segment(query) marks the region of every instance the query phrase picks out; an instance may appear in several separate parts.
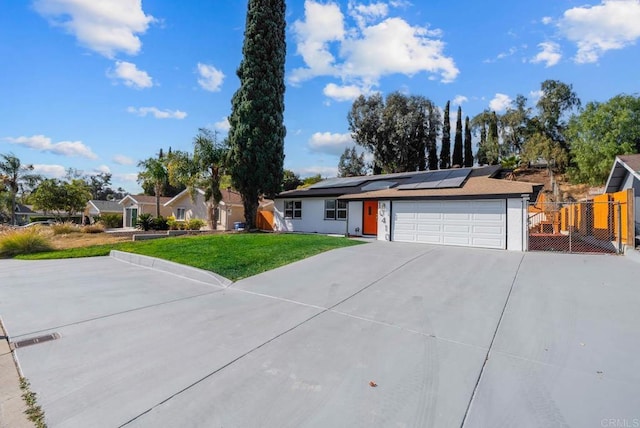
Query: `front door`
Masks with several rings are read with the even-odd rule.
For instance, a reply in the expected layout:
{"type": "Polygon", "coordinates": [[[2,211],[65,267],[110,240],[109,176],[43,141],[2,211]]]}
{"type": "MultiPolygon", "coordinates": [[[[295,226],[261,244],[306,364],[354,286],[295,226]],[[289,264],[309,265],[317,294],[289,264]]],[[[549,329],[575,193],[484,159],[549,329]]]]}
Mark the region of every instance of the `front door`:
{"type": "Polygon", "coordinates": [[[377,228],[378,220],[377,222],[378,212],[378,201],[364,201],[363,206],[363,235],[377,235],[377,228]]]}

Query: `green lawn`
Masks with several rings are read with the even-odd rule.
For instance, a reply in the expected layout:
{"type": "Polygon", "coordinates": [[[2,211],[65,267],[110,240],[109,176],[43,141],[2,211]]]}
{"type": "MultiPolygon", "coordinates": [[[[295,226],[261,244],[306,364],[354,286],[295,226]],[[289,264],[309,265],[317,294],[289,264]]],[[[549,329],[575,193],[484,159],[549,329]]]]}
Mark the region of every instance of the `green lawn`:
{"type": "Polygon", "coordinates": [[[234,281],[276,268],[311,256],[332,249],[361,244],[362,242],[336,237],[317,235],[243,233],[165,238],[147,241],[131,242],[55,251],[18,256],[16,258],[27,260],[36,260],[87,257],[108,255],[111,249],[155,257],[214,272],[234,281]]]}

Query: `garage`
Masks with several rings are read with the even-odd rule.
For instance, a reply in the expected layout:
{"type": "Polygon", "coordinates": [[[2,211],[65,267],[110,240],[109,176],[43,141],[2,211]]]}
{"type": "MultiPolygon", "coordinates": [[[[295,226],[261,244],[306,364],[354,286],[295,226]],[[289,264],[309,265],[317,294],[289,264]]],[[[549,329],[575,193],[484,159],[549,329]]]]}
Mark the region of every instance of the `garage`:
{"type": "Polygon", "coordinates": [[[409,242],[501,249],[506,249],[506,220],[507,216],[506,199],[479,199],[477,200],[446,200],[424,201],[393,201],[391,209],[392,221],[392,241],[409,242]]]}

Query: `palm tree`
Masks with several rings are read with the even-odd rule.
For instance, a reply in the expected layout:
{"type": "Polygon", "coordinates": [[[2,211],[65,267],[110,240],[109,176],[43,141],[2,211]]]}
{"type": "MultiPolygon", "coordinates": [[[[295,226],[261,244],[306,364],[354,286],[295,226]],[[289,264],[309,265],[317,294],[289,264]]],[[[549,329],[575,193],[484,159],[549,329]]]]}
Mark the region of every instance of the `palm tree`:
{"type": "Polygon", "coordinates": [[[216,132],[205,128],[200,128],[198,134],[194,139],[194,152],[192,156],[185,152],[175,152],[170,156],[169,167],[171,181],[186,184],[193,199],[195,199],[197,188],[204,188],[204,196],[208,209],[208,221],[210,229],[215,229],[215,213],[222,198],[222,194],[220,190],[220,182],[227,162],[228,148],[226,141],[218,142],[216,132]]]}
{"type": "Polygon", "coordinates": [[[11,224],[17,225],[16,208],[16,201],[18,192],[23,189],[23,185],[33,185],[41,178],[40,175],[28,173],[35,168],[31,164],[23,165],[20,160],[12,153],[7,154],[0,154],[0,179],[9,191],[11,204],[11,224]]]}
{"type": "Polygon", "coordinates": [[[152,157],[138,162],[138,167],[144,169],[138,173],[138,183],[147,182],[152,183],[156,199],[156,218],[160,217],[160,199],[163,187],[163,186],[168,180],[168,172],[164,158],[158,158],[152,157]]]}

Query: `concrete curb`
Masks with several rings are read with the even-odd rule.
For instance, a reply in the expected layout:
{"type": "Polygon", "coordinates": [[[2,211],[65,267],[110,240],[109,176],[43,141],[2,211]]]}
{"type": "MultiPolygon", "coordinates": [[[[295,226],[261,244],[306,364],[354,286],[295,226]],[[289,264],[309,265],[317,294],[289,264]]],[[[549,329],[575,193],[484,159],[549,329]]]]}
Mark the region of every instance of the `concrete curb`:
{"type": "Polygon", "coordinates": [[[119,251],[115,250],[111,250],[110,257],[129,263],[172,274],[183,277],[202,282],[218,287],[225,288],[229,287],[234,282],[215,273],[207,271],[152,257],[119,251]]]}
{"type": "MultiPolygon", "coordinates": [[[[0,383],[0,428],[13,428],[34,427],[35,425],[29,421],[25,413],[27,408],[22,396],[19,379],[21,375],[16,361],[15,356],[10,347],[8,339],[1,338],[0,341],[0,379],[3,379],[0,383]]],[[[7,336],[0,318],[0,336],[6,337],[7,336]]]]}

